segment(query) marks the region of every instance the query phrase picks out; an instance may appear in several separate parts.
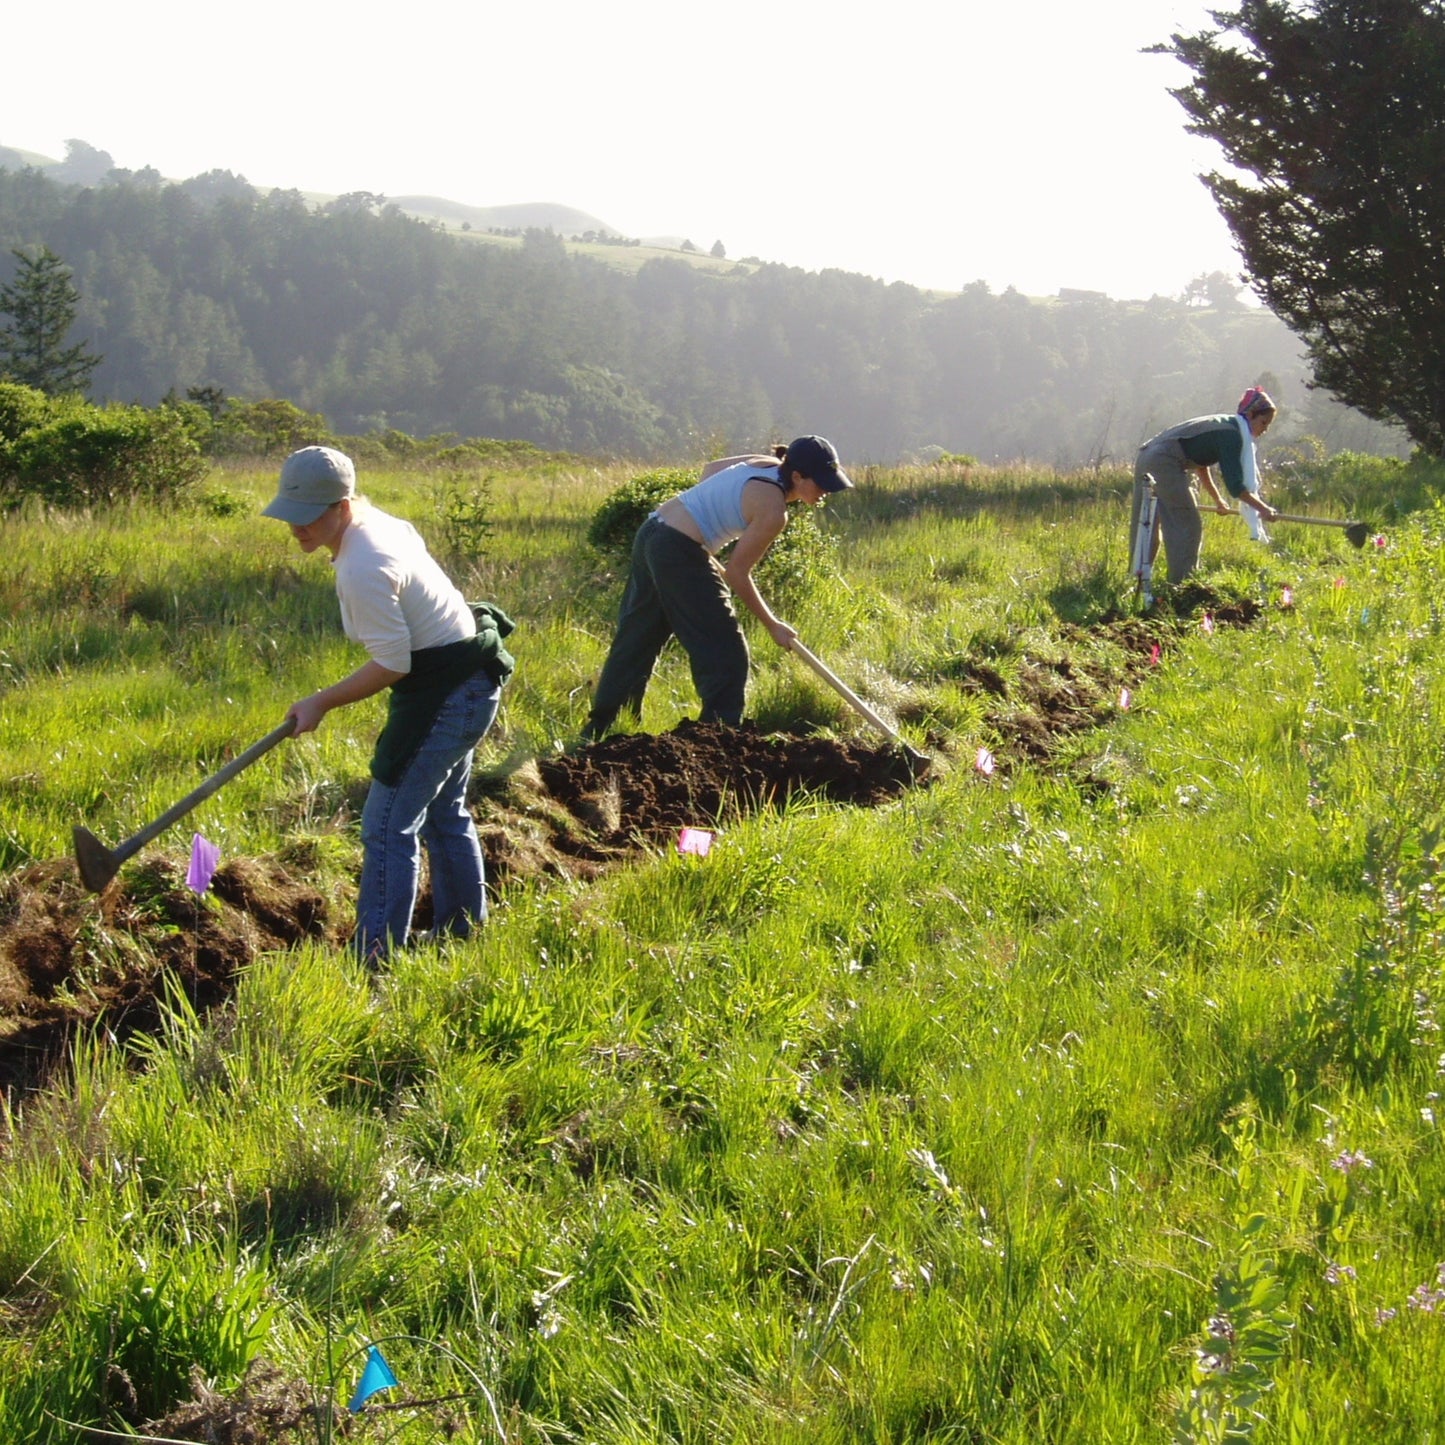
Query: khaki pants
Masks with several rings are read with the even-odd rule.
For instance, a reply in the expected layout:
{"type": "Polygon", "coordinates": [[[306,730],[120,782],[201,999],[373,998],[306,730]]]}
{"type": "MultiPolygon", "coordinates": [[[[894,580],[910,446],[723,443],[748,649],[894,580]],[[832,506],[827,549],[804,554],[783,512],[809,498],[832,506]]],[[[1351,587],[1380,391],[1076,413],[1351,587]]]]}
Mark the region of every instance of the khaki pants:
{"type": "Polygon", "coordinates": [[[1175,585],[1184,581],[1198,566],[1203,531],[1202,520],[1193,491],[1192,472],[1177,443],[1169,442],[1153,448],[1146,447],[1140,450],[1136,463],[1129,540],[1131,555],[1149,476],[1153,477],[1158,504],[1156,515],[1156,537],[1162,535],[1167,562],[1168,580],[1175,585]]]}

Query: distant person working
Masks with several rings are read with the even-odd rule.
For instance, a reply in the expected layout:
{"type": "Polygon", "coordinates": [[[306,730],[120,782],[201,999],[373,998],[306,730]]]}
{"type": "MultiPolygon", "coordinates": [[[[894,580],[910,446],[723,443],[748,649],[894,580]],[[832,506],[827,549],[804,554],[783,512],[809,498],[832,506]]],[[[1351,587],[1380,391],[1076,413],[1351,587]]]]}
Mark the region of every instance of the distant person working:
{"type": "Polygon", "coordinates": [[[1234,511],[1221,494],[1209,468],[1217,466],[1229,493],[1260,525],[1259,537],[1264,523],[1277,515],[1260,497],[1255,442],[1268,429],[1276,414],[1276,406],[1262,389],[1252,386],[1242,395],[1236,413],[1199,416],[1157,434],[1141,447],[1136,462],[1129,538],[1132,557],[1142,507],[1151,476],[1158,501],[1156,527],[1151,543],[1151,560],[1162,536],[1170,582],[1177,585],[1191,575],[1198,565],[1202,538],[1202,519],[1192,484],[1195,479],[1212,499],[1217,513],[1228,515],[1234,511]]]}
{"type": "Polygon", "coordinates": [[[731,598],[735,593],[781,647],[789,648],[798,633],[770,610],[751,574],[786,525],[788,503],[819,504],[825,496],[852,487],[832,444],[819,436],[803,436],[767,455],[746,455],[715,460],[703,467],[699,483],[661,504],[641,525],[633,542],[631,569],[620,607],[616,633],[596,688],[583,737],[590,740],[604,736],[624,708],[640,715],[644,693],[664,644],[675,634],[689,656],[693,680],[702,703],[701,721],[737,725],[742,721],[750,659],[747,644],[731,598]],[[719,564],[714,554],[734,542],[726,563],[719,564]]]}

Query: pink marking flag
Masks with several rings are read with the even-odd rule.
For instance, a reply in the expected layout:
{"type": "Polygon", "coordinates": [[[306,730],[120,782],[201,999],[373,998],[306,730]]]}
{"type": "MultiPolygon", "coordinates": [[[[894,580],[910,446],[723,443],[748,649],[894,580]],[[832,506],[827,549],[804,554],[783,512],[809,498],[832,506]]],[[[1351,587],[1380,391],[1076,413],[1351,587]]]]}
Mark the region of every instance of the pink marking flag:
{"type": "Polygon", "coordinates": [[[196,833],[193,837],[193,844],[186,879],[187,886],[198,894],[204,894],[208,889],[219,864],[221,854],[218,846],[196,833]]]}
{"type": "Polygon", "coordinates": [[[685,855],[707,856],[714,840],[714,834],[710,831],[689,827],[682,827],[678,839],[678,853],[685,855]]]}
{"type": "Polygon", "coordinates": [[[1201,628],[1207,634],[1213,634],[1215,627],[1212,615],[1205,613],[1201,620],[1201,628]]]}
{"type": "Polygon", "coordinates": [[[1343,589],[1346,585],[1345,579],[1342,577],[1338,577],[1334,579],[1333,584],[1334,589],[1343,589]]]}
{"type": "Polygon", "coordinates": [[[995,761],[993,756],[987,748],[981,746],[977,752],[974,766],[979,773],[984,776],[991,776],[995,769],[995,761]]]}
{"type": "Polygon", "coordinates": [[[1120,689],[1118,700],[1118,704],[1120,711],[1128,711],[1131,703],[1131,692],[1129,688],[1124,687],[1120,689]]]}
{"type": "Polygon", "coordinates": [[[1150,660],[1150,666],[1159,666],[1161,659],[1161,648],[1160,644],[1156,643],[1151,647],[1150,660]]]}
{"type": "Polygon", "coordinates": [[[1382,534],[1377,534],[1373,540],[1375,548],[1385,548],[1388,544],[1386,536],[1382,534]]]}

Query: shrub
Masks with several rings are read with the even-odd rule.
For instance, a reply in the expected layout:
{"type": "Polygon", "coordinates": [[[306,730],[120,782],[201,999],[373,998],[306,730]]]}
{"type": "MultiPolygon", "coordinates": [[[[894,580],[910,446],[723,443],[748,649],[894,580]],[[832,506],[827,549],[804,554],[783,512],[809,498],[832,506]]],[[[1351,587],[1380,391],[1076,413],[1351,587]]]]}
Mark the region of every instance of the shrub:
{"type": "Polygon", "coordinates": [[[40,426],[49,414],[52,406],[50,399],[40,390],[22,384],[0,381],[0,445],[13,443],[26,433],[40,426]]]}
{"type": "Polygon", "coordinates": [[[215,430],[214,443],[216,450],[231,453],[270,455],[288,453],[303,446],[330,443],[331,437],[323,416],[306,412],[287,400],[276,398],[267,398],[251,402],[233,402],[221,416],[215,430]]]}
{"type": "Polygon", "coordinates": [[[672,496],[692,485],[696,479],[694,473],[674,468],[650,471],[633,478],[612,492],[595,512],[587,534],[587,541],[611,562],[624,565],[629,557],[634,536],[638,528],[652,510],[672,496]]]}
{"type": "MultiPolygon", "coordinates": [[[[820,529],[813,509],[793,507],[787,527],[769,549],[757,569],[758,580],[765,590],[781,602],[792,603],[802,599],[819,584],[837,576],[838,539],[820,529]]],[[[694,483],[696,475],[683,469],[659,469],[634,477],[610,494],[595,512],[587,534],[588,542],[615,565],[626,566],[636,529],[656,506],[694,483]]]]}
{"type": "Polygon", "coordinates": [[[458,467],[447,471],[433,489],[433,507],[441,537],[441,548],[447,561],[475,563],[482,554],[493,529],[491,475],[477,476],[458,467]]]}
{"type": "Polygon", "coordinates": [[[41,420],[6,446],[0,483],[12,498],[33,496],[53,507],[85,508],[139,499],[166,502],[179,501],[205,477],[208,467],[188,416],[173,407],[150,410],[137,406],[97,406],[70,399],[50,405],[41,420]]]}

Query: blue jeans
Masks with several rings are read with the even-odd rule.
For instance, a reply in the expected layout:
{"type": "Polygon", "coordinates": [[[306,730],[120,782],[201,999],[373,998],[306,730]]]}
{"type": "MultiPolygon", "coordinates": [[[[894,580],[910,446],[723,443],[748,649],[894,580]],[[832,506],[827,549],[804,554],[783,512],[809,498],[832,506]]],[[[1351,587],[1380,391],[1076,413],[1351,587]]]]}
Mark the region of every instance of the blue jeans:
{"type": "Polygon", "coordinates": [[[500,687],[481,671],[457,687],[447,699],[423,743],[393,787],[373,780],[362,813],[363,859],[353,948],[367,963],[381,962],[407,943],[418,886],[420,847],[425,844],[430,867],[435,935],[465,938],[486,915],[484,862],[474,823],[465,803],[475,747],[491,725],[499,705],[500,687]]]}

